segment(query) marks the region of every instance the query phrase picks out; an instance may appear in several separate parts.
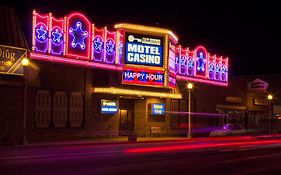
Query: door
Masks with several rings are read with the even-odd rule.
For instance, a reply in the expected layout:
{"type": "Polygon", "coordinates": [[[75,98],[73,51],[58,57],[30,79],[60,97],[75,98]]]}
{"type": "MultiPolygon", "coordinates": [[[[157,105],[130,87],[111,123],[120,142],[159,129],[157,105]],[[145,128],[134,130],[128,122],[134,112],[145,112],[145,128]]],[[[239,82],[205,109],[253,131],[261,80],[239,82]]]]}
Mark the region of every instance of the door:
{"type": "Polygon", "coordinates": [[[119,135],[128,135],[128,133],[134,130],[134,101],[132,100],[126,100],[122,99],[119,101],[120,105],[119,103],[120,108],[119,113],[120,117],[119,126],[119,135]]]}

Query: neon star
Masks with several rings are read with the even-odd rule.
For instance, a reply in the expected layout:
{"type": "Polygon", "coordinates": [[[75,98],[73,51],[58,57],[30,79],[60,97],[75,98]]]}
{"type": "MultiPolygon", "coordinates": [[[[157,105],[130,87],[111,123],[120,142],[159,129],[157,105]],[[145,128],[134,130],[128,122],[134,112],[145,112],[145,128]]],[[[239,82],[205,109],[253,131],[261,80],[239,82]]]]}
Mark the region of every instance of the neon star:
{"type": "Polygon", "coordinates": [[[44,30],[44,26],[42,24],[37,30],[36,28],[37,35],[37,39],[42,42],[44,42],[46,40],[46,36],[47,32],[48,31],[44,30]]]}
{"type": "Polygon", "coordinates": [[[53,39],[52,37],[52,39],[54,43],[59,44],[62,42],[61,36],[62,38],[62,33],[60,33],[59,29],[55,29],[55,32],[52,32],[53,39]]]}
{"type": "Polygon", "coordinates": [[[85,49],[86,46],[84,42],[85,37],[89,36],[88,35],[88,32],[82,30],[82,26],[81,22],[77,22],[76,24],[76,28],[75,29],[71,28],[70,27],[69,32],[73,37],[73,41],[72,39],[71,46],[74,48],[76,48],[77,45],[79,45],[81,49],[85,49]]]}
{"type": "Polygon", "coordinates": [[[214,70],[214,63],[212,62],[210,62],[209,69],[210,72],[213,72],[214,70]]]}
{"type": "Polygon", "coordinates": [[[188,59],[188,67],[191,68],[193,67],[193,60],[192,59],[188,59]]]}
{"type": "Polygon", "coordinates": [[[101,52],[103,48],[103,43],[101,38],[100,37],[96,37],[94,40],[94,50],[97,52],[101,52]]]}
{"type": "Polygon", "coordinates": [[[114,49],[115,45],[114,45],[112,40],[109,40],[106,44],[106,52],[111,55],[114,51],[114,49]]]}
{"type": "Polygon", "coordinates": [[[198,62],[197,70],[201,72],[204,72],[205,70],[205,63],[206,61],[204,57],[202,56],[204,56],[203,52],[200,52],[199,55],[199,57],[197,57],[197,64],[198,62]]]}

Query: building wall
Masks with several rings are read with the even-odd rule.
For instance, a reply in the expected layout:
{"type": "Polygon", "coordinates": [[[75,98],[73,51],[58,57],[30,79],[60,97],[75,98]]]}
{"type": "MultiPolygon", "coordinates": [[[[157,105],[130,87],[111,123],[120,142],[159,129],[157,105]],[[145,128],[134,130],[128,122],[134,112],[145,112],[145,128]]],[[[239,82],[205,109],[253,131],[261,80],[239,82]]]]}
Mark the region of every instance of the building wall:
{"type": "Polygon", "coordinates": [[[20,144],[22,133],[23,120],[23,88],[21,87],[12,87],[0,85],[0,112],[1,110],[0,117],[0,145],[20,144]]]}

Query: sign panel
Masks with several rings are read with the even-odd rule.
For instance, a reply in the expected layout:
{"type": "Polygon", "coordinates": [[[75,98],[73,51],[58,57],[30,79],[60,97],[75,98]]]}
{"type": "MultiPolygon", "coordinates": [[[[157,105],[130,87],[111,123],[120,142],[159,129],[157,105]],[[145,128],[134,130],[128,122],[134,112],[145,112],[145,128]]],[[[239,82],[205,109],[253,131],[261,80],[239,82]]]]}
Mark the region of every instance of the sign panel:
{"type": "Polygon", "coordinates": [[[158,86],[162,87],[164,84],[164,73],[163,71],[149,70],[144,70],[138,69],[128,68],[123,70],[122,81],[123,84],[127,84],[144,85],[149,85],[158,86]]]}
{"type": "Polygon", "coordinates": [[[101,100],[101,113],[104,114],[114,114],[116,113],[118,109],[117,102],[112,100],[101,100]]]}
{"type": "Polygon", "coordinates": [[[147,35],[131,33],[126,33],[125,40],[125,52],[124,63],[127,64],[140,65],[155,66],[162,67],[163,65],[163,39],[164,38],[147,35]]]}
{"type": "Polygon", "coordinates": [[[248,84],[248,90],[251,91],[266,91],[268,87],[269,84],[266,82],[260,79],[255,79],[255,80],[249,83],[248,84]]]}
{"type": "Polygon", "coordinates": [[[9,46],[0,45],[0,73],[5,74],[23,75],[23,66],[22,68],[21,62],[22,58],[27,57],[27,50],[22,48],[18,48],[9,46]]]}
{"type": "Polygon", "coordinates": [[[154,103],[154,104],[151,105],[151,115],[165,115],[165,105],[163,103],[159,104],[154,103]]]}

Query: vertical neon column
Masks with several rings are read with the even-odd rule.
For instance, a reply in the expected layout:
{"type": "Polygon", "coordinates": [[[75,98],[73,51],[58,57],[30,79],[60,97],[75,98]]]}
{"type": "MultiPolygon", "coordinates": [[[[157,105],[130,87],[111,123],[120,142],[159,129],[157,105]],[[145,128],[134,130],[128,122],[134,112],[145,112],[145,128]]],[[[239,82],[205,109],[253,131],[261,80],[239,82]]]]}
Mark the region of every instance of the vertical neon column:
{"type": "Polygon", "coordinates": [[[116,34],[115,32],[111,32],[107,30],[106,29],[106,34],[105,51],[105,63],[114,64],[115,62],[115,56],[116,52],[115,50],[116,46],[115,37],[116,39],[116,34]]]}
{"type": "Polygon", "coordinates": [[[93,24],[93,31],[94,35],[92,43],[93,50],[92,48],[93,60],[95,62],[103,62],[104,58],[104,34],[105,36],[104,29],[102,28],[100,29],[96,28],[93,24]]]}
{"type": "Polygon", "coordinates": [[[221,69],[222,57],[216,57],[215,70],[215,80],[216,80],[220,81],[221,79],[221,69]]]}
{"type": "Polygon", "coordinates": [[[176,48],[175,63],[175,73],[178,74],[179,74],[180,61],[181,51],[181,46],[180,45],[176,48]]]}
{"type": "Polygon", "coordinates": [[[53,17],[51,13],[49,14],[50,24],[49,26],[50,30],[49,35],[49,53],[52,54],[59,55],[63,55],[64,39],[64,31],[63,33],[64,25],[63,27],[64,22],[63,18],[61,18],[57,19],[53,17]]]}
{"type": "Polygon", "coordinates": [[[120,65],[124,64],[123,63],[124,47],[124,41],[125,37],[124,39],[125,34],[124,30],[119,30],[117,31],[116,48],[116,63],[120,65]]]}
{"type": "Polygon", "coordinates": [[[184,75],[188,74],[187,73],[187,64],[188,48],[186,49],[181,49],[181,51],[179,63],[180,67],[179,65],[179,74],[184,75]]]}
{"type": "Polygon", "coordinates": [[[221,81],[227,82],[228,80],[228,58],[224,58],[223,60],[222,58],[221,73],[221,81]]]}
{"type": "Polygon", "coordinates": [[[212,57],[210,54],[209,58],[208,67],[208,78],[210,79],[214,79],[215,69],[216,55],[212,55],[212,57]]]}
{"type": "Polygon", "coordinates": [[[193,51],[188,50],[188,54],[187,67],[187,75],[190,76],[194,76],[195,64],[193,51]]]}
{"type": "Polygon", "coordinates": [[[199,46],[195,48],[194,52],[195,62],[196,60],[195,69],[196,67],[195,76],[197,77],[206,78],[207,76],[207,64],[208,66],[207,59],[208,61],[207,57],[207,53],[206,49],[202,46],[199,46]]]}
{"type": "Polygon", "coordinates": [[[49,31],[49,15],[42,15],[38,14],[34,9],[33,14],[33,20],[32,45],[32,50],[38,52],[47,53],[48,47],[48,43],[49,43],[48,39],[49,31]]]}
{"type": "Polygon", "coordinates": [[[75,12],[67,16],[66,21],[66,42],[65,55],[68,56],[73,57],[77,59],[90,60],[91,50],[91,36],[92,38],[91,29],[91,24],[87,18],[83,15],[80,13],[75,12]]]}

